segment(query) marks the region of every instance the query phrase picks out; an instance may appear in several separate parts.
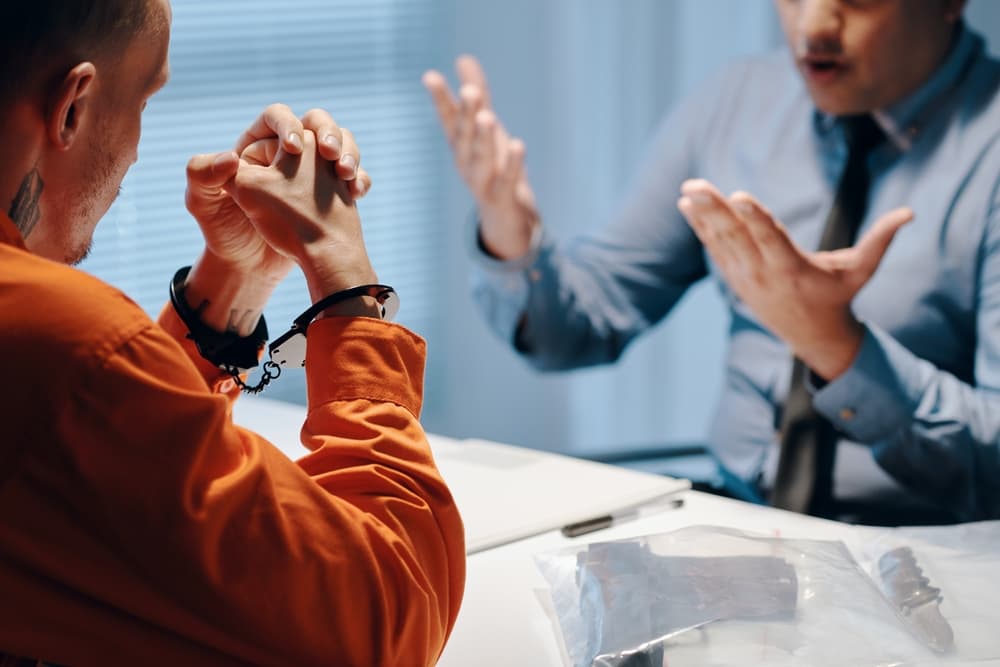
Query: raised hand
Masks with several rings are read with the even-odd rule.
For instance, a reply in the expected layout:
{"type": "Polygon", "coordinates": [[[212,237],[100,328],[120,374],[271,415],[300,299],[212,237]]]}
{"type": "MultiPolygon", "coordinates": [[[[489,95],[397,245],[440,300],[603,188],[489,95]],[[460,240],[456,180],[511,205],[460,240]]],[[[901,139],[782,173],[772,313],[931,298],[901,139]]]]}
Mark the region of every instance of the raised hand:
{"type": "Polygon", "coordinates": [[[315,109],[308,112],[300,119],[285,105],[275,104],[268,107],[237,140],[234,151],[194,156],[188,163],[188,185],[185,198],[187,207],[200,226],[206,243],[205,251],[194,265],[187,279],[186,298],[205,324],[222,331],[232,331],[245,336],[252,332],[271,293],[294,265],[294,260],[270,246],[227,190],[241,166],[240,154],[257,141],[271,141],[291,155],[302,154],[306,135],[323,137],[314,152],[325,164],[325,171],[339,179],[352,200],[369,192],[371,180],[360,164],[360,155],[351,133],[339,127],[325,111],[315,109]]]}
{"type": "Polygon", "coordinates": [[[255,141],[274,138],[290,154],[302,153],[304,131],[324,138],[319,147],[319,153],[326,160],[334,163],[335,173],[346,182],[352,198],[360,197],[370,188],[370,177],[359,165],[360,155],[351,133],[339,127],[325,111],[314,109],[308,112],[299,120],[286,105],[275,104],[268,107],[236,141],[235,152],[195,155],[188,163],[186,201],[187,208],[198,222],[206,241],[207,251],[216,255],[222,262],[231,264],[234,270],[254,273],[261,277],[278,282],[291,270],[292,262],[274,251],[259,235],[243,211],[232,199],[223,187],[236,173],[240,163],[238,155],[255,141]]]}
{"type": "Polygon", "coordinates": [[[780,222],[762,205],[747,193],[738,192],[727,198],[705,180],[691,180],[683,184],[678,207],[722,273],[727,284],[765,326],[788,344],[799,358],[816,373],[827,380],[835,378],[850,367],[862,343],[863,329],[850,308],[854,297],[873,275],[897,231],[914,216],[908,208],[896,209],[882,216],[854,247],[830,251],[808,253],[796,246],[780,222]]]}
{"type": "Polygon", "coordinates": [[[236,176],[226,184],[226,190],[248,217],[257,233],[275,253],[301,266],[314,301],[334,292],[359,285],[376,282],[376,277],[366,252],[359,217],[350,188],[321,154],[316,135],[310,130],[304,130],[300,152],[290,152],[278,140],[266,139],[252,143],[244,149],[236,176]]]}
{"type": "Polygon", "coordinates": [[[245,213],[225,191],[224,186],[235,177],[241,161],[235,152],[195,155],[188,163],[186,201],[188,209],[199,223],[206,243],[206,254],[212,255],[235,272],[253,275],[275,285],[283,279],[294,265],[292,260],[274,251],[256,230],[245,213]]]}
{"type": "Polygon", "coordinates": [[[481,220],[480,238],[488,251],[501,259],[511,259],[521,256],[528,250],[532,234],[539,221],[534,195],[528,182],[524,165],[525,145],[520,139],[511,138],[492,109],[486,77],[478,61],[470,56],[461,56],[456,61],[456,70],[461,84],[457,97],[453,95],[444,76],[434,70],[424,73],[423,82],[431,96],[460,174],[476,200],[481,220]]]}

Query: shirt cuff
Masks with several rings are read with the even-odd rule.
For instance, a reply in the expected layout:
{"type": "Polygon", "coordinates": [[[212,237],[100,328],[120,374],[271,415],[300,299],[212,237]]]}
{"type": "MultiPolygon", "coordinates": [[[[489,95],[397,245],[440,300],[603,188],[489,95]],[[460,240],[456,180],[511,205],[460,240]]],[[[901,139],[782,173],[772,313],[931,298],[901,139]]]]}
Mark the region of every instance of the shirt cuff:
{"type": "Polygon", "coordinates": [[[415,417],[419,418],[422,402],[426,345],[421,337],[398,324],[367,317],[323,317],[308,326],[306,358],[308,401],[310,410],[333,401],[362,400],[394,403],[406,409],[415,417]]]}
{"type": "Polygon", "coordinates": [[[536,226],[531,238],[528,251],[522,257],[512,260],[500,260],[486,253],[479,241],[479,220],[477,215],[471,215],[468,223],[466,236],[468,251],[474,262],[474,269],[471,276],[473,298],[482,312],[491,329],[507,342],[514,342],[519,324],[527,305],[530,287],[529,275],[541,254],[542,247],[552,242],[540,224],[536,226]]]}
{"type": "Polygon", "coordinates": [[[912,420],[929,378],[923,377],[921,360],[886,333],[866,323],[862,345],[854,362],[845,373],[814,392],[813,407],[851,440],[869,444],[885,439],[892,433],[908,425],[912,420]]]}

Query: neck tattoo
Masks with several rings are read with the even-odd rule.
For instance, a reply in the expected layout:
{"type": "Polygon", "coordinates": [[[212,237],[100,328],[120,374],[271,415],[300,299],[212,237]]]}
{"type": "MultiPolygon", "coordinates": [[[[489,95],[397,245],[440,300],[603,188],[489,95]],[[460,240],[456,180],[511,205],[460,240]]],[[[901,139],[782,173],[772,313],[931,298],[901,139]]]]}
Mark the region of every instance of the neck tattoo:
{"type": "Polygon", "coordinates": [[[39,174],[37,168],[33,168],[24,178],[11,204],[8,214],[25,239],[29,236],[40,219],[39,202],[44,183],[39,174]]]}

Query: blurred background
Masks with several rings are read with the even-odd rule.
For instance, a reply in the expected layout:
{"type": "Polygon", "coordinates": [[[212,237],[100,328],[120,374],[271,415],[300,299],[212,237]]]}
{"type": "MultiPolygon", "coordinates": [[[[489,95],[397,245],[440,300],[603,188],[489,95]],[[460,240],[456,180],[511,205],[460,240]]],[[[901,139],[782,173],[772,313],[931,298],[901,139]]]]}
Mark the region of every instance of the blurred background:
{"type": "MultiPolygon", "coordinates": [[[[360,204],[369,251],[381,280],[396,287],[403,303],[397,319],[427,338],[429,350],[423,420],[428,431],[456,437],[475,437],[577,454],[700,438],[706,433],[721,376],[727,318],[714,287],[705,283],[692,290],[664,323],[634,343],[615,366],[553,375],[536,373],[486,328],[468,293],[469,262],[463,232],[473,204],[457,175],[420,78],[426,68],[440,69],[454,81],[452,62],[462,52],[478,56],[490,77],[495,108],[511,133],[526,140],[528,169],[546,225],[560,238],[593,229],[613,215],[660,116],[697,83],[733,58],[781,47],[782,38],[771,0],[431,0],[284,0],[278,12],[269,0],[201,0],[173,0],[172,80],[146,109],[139,161],[126,178],[121,196],[99,227],[92,256],[81,266],[123,289],[155,317],[166,301],[168,281],[178,267],[192,263],[201,249],[200,233],[183,206],[184,166],[193,153],[226,150],[266,104],[282,101],[299,113],[321,106],[355,134],[375,187],[360,204]]],[[[274,339],[310,304],[303,280],[296,274],[281,287],[265,314],[274,339]]],[[[1000,50],[1000,1],[970,0],[967,21],[986,36],[994,53],[1000,50]]],[[[264,396],[304,403],[304,373],[295,369],[271,384],[264,396]]]]}

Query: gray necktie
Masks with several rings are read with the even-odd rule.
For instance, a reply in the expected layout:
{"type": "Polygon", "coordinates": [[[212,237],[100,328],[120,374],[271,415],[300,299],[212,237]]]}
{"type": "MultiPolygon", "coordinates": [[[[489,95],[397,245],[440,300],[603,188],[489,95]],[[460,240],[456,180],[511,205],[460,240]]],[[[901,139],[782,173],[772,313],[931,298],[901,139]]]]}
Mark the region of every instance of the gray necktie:
{"type": "MultiPolygon", "coordinates": [[[[832,424],[813,409],[811,393],[806,384],[809,369],[795,357],[788,396],[782,412],[780,454],[771,500],[773,506],[798,512],[823,515],[830,512],[834,461],[838,435],[832,424]]],[[[819,250],[831,250],[852,245],[866,210],[870,181],[867,163],[868,154],[886,137],[872,117],[866,114],[842,118],[848,147],[848,157],[837,187],[836,196],[826,222],[819,250]]]]}

